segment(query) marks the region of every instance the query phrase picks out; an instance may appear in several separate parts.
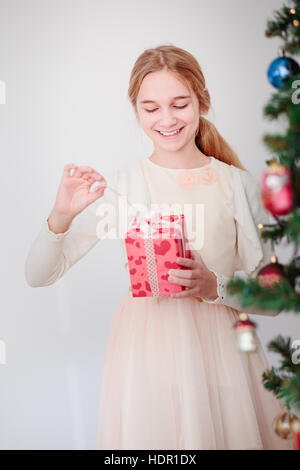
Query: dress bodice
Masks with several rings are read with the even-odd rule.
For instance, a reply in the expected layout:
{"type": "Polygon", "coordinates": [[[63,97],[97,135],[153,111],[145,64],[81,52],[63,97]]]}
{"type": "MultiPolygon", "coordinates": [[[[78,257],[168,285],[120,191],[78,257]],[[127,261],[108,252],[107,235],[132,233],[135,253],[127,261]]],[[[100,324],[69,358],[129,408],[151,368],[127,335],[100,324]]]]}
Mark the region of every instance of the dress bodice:
{"type": "Polygon", "coordinates": [[[232,185],[230,167],[212,157],[208,157],[210,162],[200,168],[186,169],[174,169],[166,168],[156,164],[147,158],[142,160],[142,168],[150,199],[152,210],[158,210],[165,215],[171,213],[183,213],[185,217],[185,228],[188,241],[187,248],[198,250],[208,268],[219,271],[228,276],[233,275],[236,258],[236,227],[235,220],[228,206],[228,201],[231,197],[232,185]]]}

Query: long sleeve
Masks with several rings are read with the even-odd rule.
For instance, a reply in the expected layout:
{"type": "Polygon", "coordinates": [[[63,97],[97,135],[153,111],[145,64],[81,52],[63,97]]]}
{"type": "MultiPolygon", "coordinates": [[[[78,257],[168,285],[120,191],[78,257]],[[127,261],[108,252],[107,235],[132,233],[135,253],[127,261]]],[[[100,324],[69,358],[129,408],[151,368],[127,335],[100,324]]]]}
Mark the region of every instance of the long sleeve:
{"type": "MultiPolygon", "coordinates": [[[[265,209],[261,200],[260,187],[259,182],[249,173],[232,166],[233,184],[232,199],[227,203],[231,209],[236,222],[237,232],[237,246],[238,252],[236,270],[233,277],[239,276],[245,279],[252,277],[255,278],[259,270],[264,266],[269,263],[273,252],[270,239],[265,242],[261,239],[260,232],[257,226],[260,223],[270,223],[270,216],[265,209]]],[[[276,316],[281,312],[270,310],[265,310],[252,307],[244,308],[240,305],[239,295],[230,295],[227,291],[227,284],[231,278],[224,275],[216,271],[210,270],[217,276],[217,287],[218,297],[214,300],[202,299],[209,303],[220,303],[246,313],[267,316],[276,316]]]]}
{"type": "MultiPolygon", "coordinates": [[[[31,245],[25,263],[25,277],[28,284],[32,287],[39,287],[51,285],[63,276],[68,270],[94,247],[100,239],[105,237],[109,231],[115,227],[116,221],[115,210],[116,202],[116,198],[109,188],[106,188],[103,196],[95,201],[75,217],[67,231],[57,234],[51,231],[48,225],[48,219],[43,220],[41,228],[36,238],[31,245]],[[100,205],[103,208],[109,208],[109,211],[101,210],[100,205]]],[[[106,178],[107,184],[117,188],[119,171],[118,171],[106,178]]]]}

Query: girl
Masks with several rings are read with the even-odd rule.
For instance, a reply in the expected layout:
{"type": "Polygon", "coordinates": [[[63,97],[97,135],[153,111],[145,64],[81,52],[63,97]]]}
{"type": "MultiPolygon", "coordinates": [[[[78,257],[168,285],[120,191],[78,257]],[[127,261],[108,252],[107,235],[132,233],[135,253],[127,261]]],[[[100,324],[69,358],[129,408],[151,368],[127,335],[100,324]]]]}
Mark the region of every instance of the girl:
{"type": "MultiPolygon", "coordinates": [[[[124,296],[112,320],[103,370],[97,441],[97,449],[292,449],[292,444],[277,437],[272,428],[272,421],[283,409],[282,405],[261,383],[261,373],[269,367],[261,343],[257,353],[247,355],[238,351],[233,326],[241,309],[237,296],[228,296],[225,283],[239,270],[254,277],[259,269],[270,261],[271,251],[270,244],[262,242],[256,225],[269,219],[261,203],[259,186],[255,178],[245,170],[237,156],[211,123],[202,116],[210,109],[210,98],[200,66],[191,53],[170,44],[146,50],[136,60],[130,77],[129,96],[136,118],[153,143],[152,155],[113,173],[109,182],[93,168],[71,164],[65,166],[54,207],[29,251],[25,268],[27,283],[33,287],[50,285],[58,280],[104,236],[105,228],[99,228],[99,204],[110,203],[116,207],[116,197],[106,186],[114,188],[134,203],[168,204],[177,203],[183,213],[187,203],[193,207],[200,203],[204,208],[202,246],[191,250],[191,259],[177,258],[182,269],[170,270],[168,281],[186,288],[171,297],[133,297],[130,289],[124,296]],[[94,192],[88,191],[94,182],[102,183],[94,192]]],[[[247,310],[251,313],[275,316],[277,312],[247,310]]],[[[108,226],[116,227],[116,218],[110,217],[108,226]]],[[[124,254],[125,269],[130,269],[124,254]]],[[[192,215],[185,213],[187,222],[192,215]]]]}

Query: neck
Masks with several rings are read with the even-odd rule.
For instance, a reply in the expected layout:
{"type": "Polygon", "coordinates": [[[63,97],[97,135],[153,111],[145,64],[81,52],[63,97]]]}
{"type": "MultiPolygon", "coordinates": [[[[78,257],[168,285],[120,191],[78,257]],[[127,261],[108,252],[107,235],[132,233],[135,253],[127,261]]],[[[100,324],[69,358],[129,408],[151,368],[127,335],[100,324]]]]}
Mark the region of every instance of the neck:
{"type": "Polygon", "coordinates": [[[152,162],[165,167],[175,169],[189,169],[199,167],[207,164],[210,158],[204,154],[195,146],[195,148],[191,149],[187,152],[187,150],[183,149],[176,152],[169,152],[164,149],[155,149],[149,158],[152,162]]]}

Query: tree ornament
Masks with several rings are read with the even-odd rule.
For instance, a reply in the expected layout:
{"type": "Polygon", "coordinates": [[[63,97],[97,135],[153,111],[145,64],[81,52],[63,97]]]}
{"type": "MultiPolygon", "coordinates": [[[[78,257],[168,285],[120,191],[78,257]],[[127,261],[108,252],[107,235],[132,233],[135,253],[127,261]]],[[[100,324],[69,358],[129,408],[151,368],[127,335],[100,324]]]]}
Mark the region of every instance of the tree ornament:
{"type": "Polygon", "coordinates": [[[278,162],[274,161],[268,164],[268,168],[263,173],[261,182],[262,200],[265,208],[272,214],[278,216],[287,214],[293,207],[293,196],[292,189],[291,172],[290,168],[286,167],[278,162]]]}
{"type": "Polygon", "coordinates": [[[260,269],[257,275],[257,279],[260,285],[268,288],[271,290],[274,285],[279,282],[284,278],[284,266],[278,262],[276,255],[271,257],[272,262],[260,269]]]}
{"type": "Polygon", "coordinates": [[[272,86],[278,89],[282,86],[287,79],[291,77],[300,73],[300,67],[298,63],[291,57],[285,55],[285,51],[283,47],[282,50],[281,56],[272,61],[268,68],[267,72],[267,76],[269,81],[272,86]]]}
{"type": "Polygon", "coordinates": [[[236,332],[238,350],[245,353],[251,353],[257,351],[258,347],[258,339],[256,333],[256,324],[249,319],[248,314],[244,312],[239,312],[239,319],[233,326],[236,332]]]}
{"type": "Polygon", "coordinates": [[[283,408],[283,413],[281,413],[274,418],[272,426],[276,434],[283,439],[294,439],[294,431],[293,429],[297,427],[300,423],[299,418],[294,414],[290,412],[288,406],[284,405],[283,408]]]}

